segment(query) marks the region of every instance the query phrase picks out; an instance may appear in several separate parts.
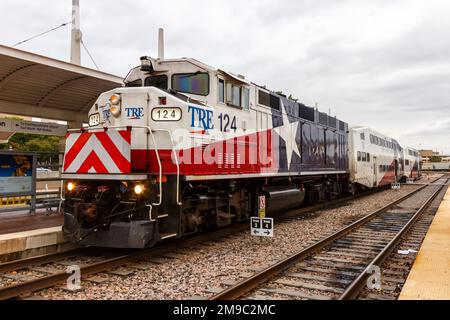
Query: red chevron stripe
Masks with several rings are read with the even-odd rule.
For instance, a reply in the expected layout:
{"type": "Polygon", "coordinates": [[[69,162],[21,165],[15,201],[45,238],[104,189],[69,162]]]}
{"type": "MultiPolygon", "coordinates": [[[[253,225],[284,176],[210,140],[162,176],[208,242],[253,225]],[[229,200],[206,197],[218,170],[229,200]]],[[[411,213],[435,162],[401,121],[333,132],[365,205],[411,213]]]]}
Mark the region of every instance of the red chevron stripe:
{"type": "Polygon", "coordinates": [[[86,144],[86,143],[89,139],[91,135],[90,133],[82,133],[79,137],[75,142],[70,150],[65,154],[64,163],[64,170],[66,170],[74,160],[76,157],[86,144]]]}
{"type": "Polygon", "coordinates": [[[131,131],[127,130],[120,130],[122,131],[118,131],[118,132],[128,144],[131,144],[131,131]]]}
{"type": "Polygon", "coordinates": [[[95,135],[101,143],[103,147],[104,147],[106,151],[122,173],[129,173],[131,169],[131,165],[129,161],[125,158],[106,132],[96,132],[95,135]]]}
{"type": "Polygon", "coordinates": [[[96,151],[91,151],[91,152],[83,163],[78,170],[77,173],[86,173],[93,167],[96,171],[96,173],[109,173],[108,171],[99,158],[95,152],[96,151]]]}

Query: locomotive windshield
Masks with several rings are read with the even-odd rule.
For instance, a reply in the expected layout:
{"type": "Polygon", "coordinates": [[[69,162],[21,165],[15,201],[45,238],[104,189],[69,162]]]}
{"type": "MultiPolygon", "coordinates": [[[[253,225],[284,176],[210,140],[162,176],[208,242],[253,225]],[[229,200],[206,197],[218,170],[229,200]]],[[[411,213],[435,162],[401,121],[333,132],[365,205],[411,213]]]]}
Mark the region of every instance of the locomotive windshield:
{"type": "Polygon", "coordinates": [[[186,93],[205,96],[209,94],[209,73],[189,73],[187,74],[174,74],[172,77],[172,89],[176,91],[186,93]]]}
{"type": "Polygon", "coordinates": [[[167,90],[168,88],[168,79],[167,75],[158,75],[154,76],[151,76],[146,78],[145,81],[145,86],[151,86],[156,87],[160,89],[167,90]]]}

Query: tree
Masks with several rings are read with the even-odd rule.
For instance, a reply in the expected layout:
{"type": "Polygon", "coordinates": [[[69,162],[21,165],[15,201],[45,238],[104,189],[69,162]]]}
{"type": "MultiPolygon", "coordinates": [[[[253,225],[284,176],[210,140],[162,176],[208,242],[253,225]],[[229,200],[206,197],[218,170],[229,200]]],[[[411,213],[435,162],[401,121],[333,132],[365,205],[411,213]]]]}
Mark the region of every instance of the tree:
{"type": "MultiPolygon", "coordinates": [[[[6,150],[11,149],[18,151],[47,152],[55,152],[55,153],[59,151],[59,137],[53,136],[47,136],[31,134],[19,133],[15,133],[9,140],[8,144],[0,144],[0,149],[6,150]]],[[[42,155],[38,157],[38,163],[46,163],[48,164],[58,162],[58,157],[53,155],[42,155]]]]}
{"type": "Polygon", "coordinates": [[[430,158],[430,162],[436,162],[434,163],[442,162],[442,158],[438,156],[433,156],[430,158]]]}

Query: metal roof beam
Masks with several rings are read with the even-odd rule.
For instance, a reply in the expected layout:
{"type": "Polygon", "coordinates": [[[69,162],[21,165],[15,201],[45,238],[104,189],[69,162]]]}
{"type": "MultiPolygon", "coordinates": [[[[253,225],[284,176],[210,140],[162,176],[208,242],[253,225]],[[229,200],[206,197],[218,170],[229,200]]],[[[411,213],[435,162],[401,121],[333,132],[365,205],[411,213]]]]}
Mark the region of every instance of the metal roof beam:
{"type": "Polygon", "coordinates": [[[79,76],[81,77],[74,78],[66,81],[58,85],[50,90],[46,95],[42,97],[38,103],[38,107],[42,107],[46,105],[50,98],[56,94],[60,91],[65,89],[73,85],[74,82],[88,78],[87,76],[79,76]]]}
{"type": "Polygon", "coordinates": [[[10,73],[1,80],[0,81],[0,90],[6,86],[10,82],[21,78],[33,71],[33,69],[35,69],[39,68],[39,64],[28,64],[28,65],[18,68],[10,73]]]}
{"type": "Polygon", "coordinates": [[[41,65],[52,67],[63,70],[82,74],[88,76],[117,83],[117,84],[122,85],[123,83],[122,78],[103,72],[62,61],[36,54],[24,51],[1,45],[0,46],[0,56],[8,56],[12,58],[24,60],[34,64],[43,64],[41,65]]]}
{"type": "Polygon", "coordinates": [[[65,121],[78,123],[87,121],[87,114],[69,110],[59,109],[44,107],[39,107],[35,105],[23,104],[0,100],[0,109],[2,113],[32,117],[36,117],[48,119],[65,121]]]}

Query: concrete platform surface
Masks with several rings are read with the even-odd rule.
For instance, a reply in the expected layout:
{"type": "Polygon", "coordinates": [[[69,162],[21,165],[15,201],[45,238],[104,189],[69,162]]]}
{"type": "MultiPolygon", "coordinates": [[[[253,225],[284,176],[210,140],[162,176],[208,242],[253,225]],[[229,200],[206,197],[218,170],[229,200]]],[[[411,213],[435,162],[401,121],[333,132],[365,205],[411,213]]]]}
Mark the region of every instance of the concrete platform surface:
{"type": "Polygon", "coordinates": [[[62,231],[62,227],[56,227],[13,233],[0,235],[0,256],[12,253],[21,252],[25,252],[32,249],[36,249],[51,246],[57,245],[65,242],[62,231]]]}
{"type": "Polygon", "coordinates": [[[46,215],[45,209],[37,211],[35,215],[30,215],[27,210],[20,211],[16,212],[6,212],[0,213],[0,235],[5,234],[27,231],[48,228],[62,226],[63,222],[63,214],[58,214],[46,215]]]}
{"type": "Polygon", "coordinates": [[[400,295],[399,300],[450,300],[450,187],[449,187],[439,208],[422,245],[411,271],[400,295]]]}

